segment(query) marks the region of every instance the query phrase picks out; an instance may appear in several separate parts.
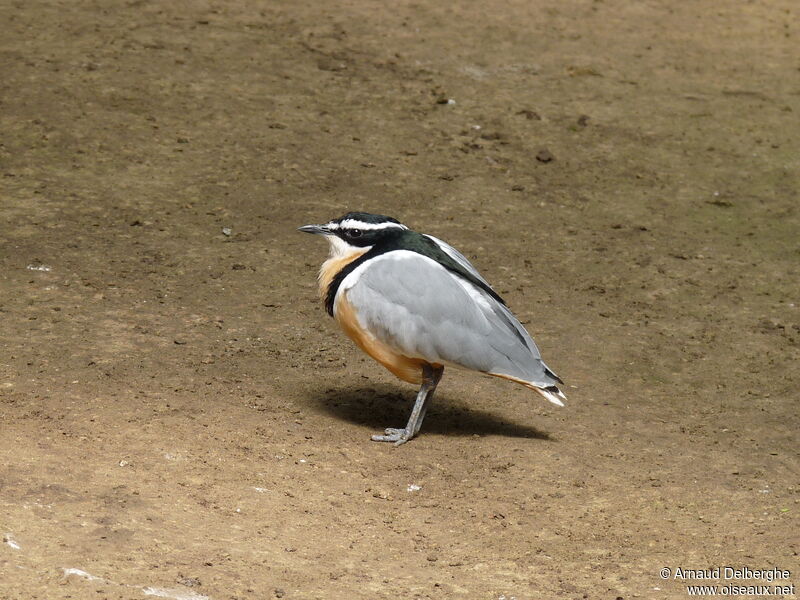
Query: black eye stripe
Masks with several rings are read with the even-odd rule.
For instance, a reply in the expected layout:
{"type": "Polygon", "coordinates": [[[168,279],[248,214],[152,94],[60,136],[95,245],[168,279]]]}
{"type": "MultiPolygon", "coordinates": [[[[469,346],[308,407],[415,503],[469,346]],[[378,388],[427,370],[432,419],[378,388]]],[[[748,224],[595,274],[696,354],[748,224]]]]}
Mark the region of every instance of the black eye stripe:
{"type": "Polygon", "coordinates": [[[359,229],[354,229],[349,232],[349,235],[354,238],[361,237],[362,233],[363,232],[359,229]]]}

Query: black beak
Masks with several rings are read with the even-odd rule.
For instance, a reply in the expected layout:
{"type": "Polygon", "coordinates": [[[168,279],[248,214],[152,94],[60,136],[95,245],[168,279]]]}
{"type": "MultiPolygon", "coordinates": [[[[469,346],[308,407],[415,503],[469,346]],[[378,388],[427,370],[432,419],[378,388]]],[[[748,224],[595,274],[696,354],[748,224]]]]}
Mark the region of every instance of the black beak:
{"type": "Polygon", "coordinates": [[[331,233],[329,229],[324,225],[304,225],[306,226],[299,227],[298,231],[314,234],[319,234],[326,235],[331,233]]]}

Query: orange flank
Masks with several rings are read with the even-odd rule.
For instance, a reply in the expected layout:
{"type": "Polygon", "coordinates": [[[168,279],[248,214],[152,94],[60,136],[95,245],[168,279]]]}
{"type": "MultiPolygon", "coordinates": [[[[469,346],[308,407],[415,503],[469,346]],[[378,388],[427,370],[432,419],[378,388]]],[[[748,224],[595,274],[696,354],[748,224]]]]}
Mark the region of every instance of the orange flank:
{"type": "MultiPolygon", "coordinates": [[[[334,316],[344,331],[361,349],[400,379],[410,383],[420,384],[422,380],[422,366],[428,362],[419,358],[410,358],[399,353],[364,330],[358,322],[354,309],[347,299],[346,291],[338,297],[334,316]]],[[[442,366],[437,364],[431,364],[435,369],[442,366]]]]}

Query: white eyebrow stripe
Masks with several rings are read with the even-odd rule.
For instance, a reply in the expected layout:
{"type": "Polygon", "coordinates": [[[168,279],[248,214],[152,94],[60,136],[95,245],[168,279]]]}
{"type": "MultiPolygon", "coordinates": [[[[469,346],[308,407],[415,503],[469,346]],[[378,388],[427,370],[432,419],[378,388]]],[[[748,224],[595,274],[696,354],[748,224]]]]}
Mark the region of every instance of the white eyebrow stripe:
{"type": "Polygon", "coordinates": [[[351,229],[374,230],[379,230],[393,228],[406,230],[407,227],[399,223],[390,222],[376,223],[368,223],[354,219],[346,219],[340,223],[331,223],[327,226],[331,229],[351,229]]]}

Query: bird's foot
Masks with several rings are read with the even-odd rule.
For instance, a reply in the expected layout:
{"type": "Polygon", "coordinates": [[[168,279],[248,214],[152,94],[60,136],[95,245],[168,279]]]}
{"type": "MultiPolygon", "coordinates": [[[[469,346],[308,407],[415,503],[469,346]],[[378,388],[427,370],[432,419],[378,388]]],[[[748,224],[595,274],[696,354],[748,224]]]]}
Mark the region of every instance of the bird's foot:
{"type": "Polygon", "coordinates": [[[396,447],[403,444],[410,440],[413,436],[409,434],[407,429],[387,428],[385,431],[385,435],[375,435],[371,436],[372,441],[387,442],[393,442],[396,447]]]}

